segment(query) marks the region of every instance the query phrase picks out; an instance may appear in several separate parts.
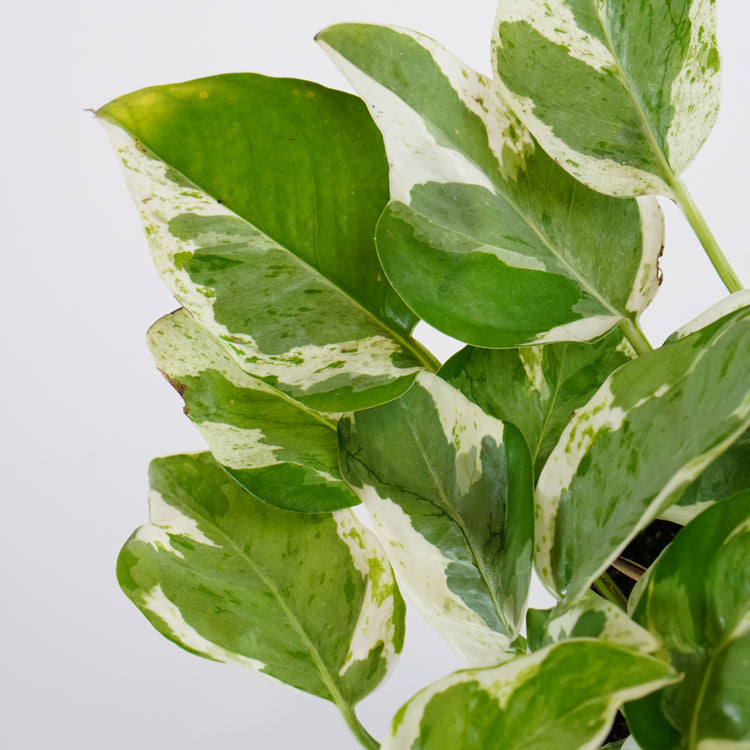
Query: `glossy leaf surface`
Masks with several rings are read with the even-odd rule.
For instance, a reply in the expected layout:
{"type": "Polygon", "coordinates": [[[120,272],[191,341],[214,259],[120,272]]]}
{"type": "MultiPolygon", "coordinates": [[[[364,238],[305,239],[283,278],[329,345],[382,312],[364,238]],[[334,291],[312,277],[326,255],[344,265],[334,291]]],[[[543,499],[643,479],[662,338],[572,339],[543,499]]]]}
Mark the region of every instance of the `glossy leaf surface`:
{"type": "Polygon", "coordinates": [[[390,736],[382,743],[382,750],[486,750],[493,747],[508,750],[587,750],[599,747],[613,720],[618,706],[624,701],[647,694],[669,682],[674,674],[664,662],[602,641],[580,640],[557,644],[494,668],[467,670],[455,673],[433,684],[416,695],[395,715],[390,736]]]}
{"type": "Polygon", "coordinates": [[[312,515],[278,510],[252,497],[219,467],[208,453],[156,459],[150,467],[150,523],[138,529],[123,547],[118,560],[118,579],[122,588],[160,633],[192,653],[218,661],[239,663],[341,706],[354,704],[380,684],[404,640],[404,607],[389,565],[376,538],[357,522],[351,511],[312,515]]]}
{"type": "Polygon", "coordinates": [[[714,125],[719,105],[719,56],[715,41],[716,0],[652,0],[638,3],[620,0],[501,0],[498,5],[493,42],[494,70],[499,74],[499,85],[521,119],[548,152],[575,177],[598,190],[612,195],[671,194],[675,179],[691,161],[714,125]]]}
{"type": "Polygon", "coordinates": [[[494,350],[466,347],[451,358],[440,370],[440,375],[490,415],[515,425],[521,430],[531,450],[537,477],[575,410],[584,405],[614,369],[631,360],[635,354],[620,331],[614,331],[601,341],[593,344],[565,343],[515,349],[494,350]]]}
{"type": "Polygon", "coordinates": [[[750,426],[750,310],[743,308],[690,335],[636,359],[616,370],[586,405],[575,414],[543,469],[536,491],[536,567],[549,589],[570,602],[584,591],[638,532],[679,498],[685,489],[750,426]]]}
{"type": "Polygon", "coordinates": [[[633,610],[634,619],[659,637],[668,649],[673,667],[684,674],[684,680],[627,707],[626,713],[634,735],[644,750],[706,750],[723,748],[737,750],[750,746],[750,556],[750,495],[749,491],[734,496],[705,511],[681,531],[650,570],[633,610]]]}
{"type": "Polygon", "coordinates": [[[339,426],[342,473],[366,506],[404,590],[423,616],[467,663],[474,665],[495,664],[516,652],[512,642],[518,635],[529,587],[532,547],[532,481],[530,455],[519,432],[490,417],[438,377],[423,372],[404,396],[393,402],[343,418],[339,426]]]}
{"type": "Polygon", "coordinates": [[[182,308],[160,320],[149,329],[148,342],[158,367],[185,400],[185,412],[198,427],[217,461],[244,487],[260,499],[276,507],[305,512],[331,511],[358,504],[358,500],[340,476],[335,421],[309,409],[243,371],[221,343],[182,308]]]}
{"type": "Polygon", "coordinates": [[[376,221],[386,202],[388,168],[380,136],[357,97],[301,81],[238,73],[142,90],[113,101],[98,111],[124,164],[126,179],[142,218],[158,271],[182,305],[227,346],[242,368],[318,410],[339,411],[367,406],[396,396],[408,387],[410,376],[430,358],[408,336],[417,320],[391,288],[378,262],[373,241],[376,221]]]}
{"type": "Polygon", "coordinates": [[[400,29],[347,23],[324,30],[317,38],[366,102],[383,134],[392,169],[390,181],[391,203],[378,224],[377,245],[385,271],[408,305],[422,318],[440,330],[470,344],[492,348],[571,340],[587,341],[601,336],[623,319],[638,316],[656,292],[656,264],[662,238],[662,217],[654,201],[616,201],[579,185],[542,150],[496,92],[491,80],[473,71],[429,38],[400,29]]]}

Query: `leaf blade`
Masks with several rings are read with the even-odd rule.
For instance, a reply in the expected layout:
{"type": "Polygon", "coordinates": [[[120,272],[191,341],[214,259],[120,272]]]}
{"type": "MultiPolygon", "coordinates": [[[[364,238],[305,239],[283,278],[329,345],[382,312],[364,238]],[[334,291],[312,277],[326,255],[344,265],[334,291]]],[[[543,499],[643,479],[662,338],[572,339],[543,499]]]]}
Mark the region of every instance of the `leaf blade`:
{"type": "Polygon", "coordinates": [[[619,704],[636,694],[645,694],[672,680],[674,673],[663,662],[601,641],[581,640],[556,644],[494,668],[465,670],[438,681],[419,693],[400,710],[394,719],[390,736],[382,743],[383,750],[446,750],[453,747],[475,750],[490,747],[530,750],[589,750],[597,747],[605,737],[619,704]],[[580,679],[585,675],[595,675],[597,679],[580,679]]]}
{"type": "Polygon", "coordinates": [[[357,98],[305,82],[237,74],[142,90],[113,101],[98,111],[125,166],[125,176],[140,211],[159,273],[180,302],[228,346],[243,368],[319,410],[339,411],[388,400],[407,388],[412,375],[430,359],[408,336],[416,320],[383,276],[372,239],[375,223],[387,197],[387,166],[380,137],[357,98]]]}
{"type": "Polygon", "coordinates": [[[346,511],[317,515],[282,512],[256,500],[229,478],[207,453],[154,460],[151,469],[151,523],[138,529],[126,544],[118,560],[118,576],[122,589],[161,633],[187,650],[215,660],[237,662],[318,696],[339,703],[354,703],[377,686],[403,644],[403,604],[377,541],[346,511]],[[310,597],[309,585],[315,577],[317,596],[310,597]],[[299,553],[301,549],[316,550],[303,561],[299,553]]]}
{"type": "Polygon", "coordinates": [[[499,77],[498,85],[544,148],[578,179],[612,195],[662,194],[671,196],[675,177],[689,164],[715,122],[719,104],[718,57],[715,36],[715,4],[709,0],[690,0],[676,4],[663,0],[637,6],[620,0],[609,0],[595,5],[583,0],[556,0],[552,3],[511,1],[498,4],[493,41],[493,66],[499,77]]]}
{"type": "Polygon", "coordinates": [[[494,663],[513,654],[529,587],[531,548],[531,468],[528,450],[520,434],[489,417],[437,377],[423,373],[402,399],[344,418],[339,425],[342,471],[370,514],[403,586],[421,614],[468,663],[478,664],[494,663]]]}

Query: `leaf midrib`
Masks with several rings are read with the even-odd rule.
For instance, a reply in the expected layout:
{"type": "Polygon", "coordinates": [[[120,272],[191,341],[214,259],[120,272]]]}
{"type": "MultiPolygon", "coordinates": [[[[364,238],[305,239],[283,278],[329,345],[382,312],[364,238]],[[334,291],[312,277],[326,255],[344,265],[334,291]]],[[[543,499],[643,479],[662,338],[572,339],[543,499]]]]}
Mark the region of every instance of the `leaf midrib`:
{"type": "Polygon", "coordinates": [[[607,48],[611,54],[615,64],[617,76],[633,103],[644,132],[655,156],[662,167],[666,184],[673,190],[675,186],[676,177],[662,150],[651,123],[647,116],[641,100],[627,75],[615,50],[608,24],[599,12],[598,5],[594,0],[588,1],[598,21],[605,38],[607,48]]]}

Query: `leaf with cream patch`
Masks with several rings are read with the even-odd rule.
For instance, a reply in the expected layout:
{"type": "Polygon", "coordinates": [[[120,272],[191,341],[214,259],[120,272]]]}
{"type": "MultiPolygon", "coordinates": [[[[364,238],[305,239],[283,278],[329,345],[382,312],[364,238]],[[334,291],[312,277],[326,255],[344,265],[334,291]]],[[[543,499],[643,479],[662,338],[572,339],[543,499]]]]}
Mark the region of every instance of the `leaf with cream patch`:
{"type": "Polygon", "coordinates": [[[243,369],[315,409],[334,412],[365,407],[394,397],[405,391],[416,371],[435,362],[409,335],[417,319],[396,294],[382,272],[373,241],[376,222],[386,202],[388,166],[380,136],[357,97],[307,82],[248,74],[233,74],[137,91],[105,105],[97,113],[106,126],[124,165],[127,181],[141,215],[158,271],[182,305],[225,344],[243,369]]]}
{"type": "Polygon", "coordinates": [[[471,665],[492,665],[513,655],[521,645],[512,643],[518,636],[529,588],[532,542],[532,474],[529,451],[518,429],[490,417],[436,375],[421,373],[409,391],[398,400],[343,418],[339,425],[342,473],[365,504],[405,591],[418,610],[462,658],[471,665]]]}
{"type": "Polygon", "coordinates": [[[420,692],[401,708],[394,718],[390,734],[381,745],[383,750],[481,750],[496,748],[509,750],[594,750],[605,738],[619,706],[625,701],[647,694],[674,680],[674,672],[663,662],[646,655],[603,641],[587,639],[556,644],[493,668],[464,670],[436,682],[420,692]]]}
{"type": "Polygon", "coordinates": [[[750,746],[750,553],[750,490],[723,501],[706,510],[680,532],[650,569],[634,603],[632,615],[635,621],[658,636],[669,651],[673,667],[684,675],[683,680],[626,707],[626,714],[634,736],[644,750],[670,750],[722,748],[739,750],[750,746]]]}
{"type": "Polygon", "coordinates": [[[308,408],[244,372],[226,350],[225,346],[182,308],[160,320],[149,329],[148,341],[157,365],[184,399],[186,413],[198,427],[216,459],[232,477],[261,500],[277,507],[306,512],[331,511],[360,503],[340,475],[335,421],[308,408]]]}
{"type": "Polygon", "coordinates": [[[377,225],[378,252],[388,277],[410,307],[432,326],[469,344],[493,348],[599,338],[623,320],[634,320],[653,298],[657,288],[657,258],[662,245],[662,216],[654,199],[619,201],[592,191],[569,176],[539,146],[499,96],[491,80],[470,69],[433,41],[411,31],[360,24],[345,24],[327,29],[316,37],[367,103],[383,134],[391,165],[391,202],[377,225]]]}
{"type": "Polygon", "coordinates": [[[528,609],[526,617],[528,643],[531,650],[538,650],[554,643],[576,638],[595,638],[642,652],[648,654],[654,654],[662,648],[658,638],[636,623],[620,608],[589,590],[582,599],[569,606],[559,606],[549,610],[528,609]]]}
{"type": "Polygon", "coordinates": [[[638,3],[621,0],[503,0],[498,4],[493,41],[493,66],[498,75],[497,86],[546,151],[579,180],[607,194],[625,196],[654,193],[672,196],[680,190],[678,177],[694,157],[715,123],[719,105],[719,56],[715,40],[716,0],[654,0],[638,3]]]}
{"type": "Polygon", "coordinates": [[[619,330],[593,344],[563,343],[513,349],[494,350],[466,347],[451,358],[440,370],[440,375],[490,415],[515,425],[521,430],[531,450],[536,475],[537,477],[574,411],[585,404],[613,370],[632,359],[636,355],[619,330]]]}
{"type": "Polygon", "coordinates": [[[208,453],[161,458],[151,462],[150,522],[133,533],[117,559],[119,585],[159,632],[188,651],[213,660],[241,664],[314,695],[332,701],[344,712],[381,683],[403,645],[405,608],[378,540],[345,509],[332,514],[303,514],[279,510],[257,500],[226,474],[208,453]]]}
{"type": "Polygon", "coordinates": [[[727,315],[699,331],[623,365],[613,373],[585,406],[577,411],[545,465],[536,489],[535,565],[546,587],[569,602],[581,595],[638,532],[678,500],[688,486],[750,427],[750,308],[727,315]]]}

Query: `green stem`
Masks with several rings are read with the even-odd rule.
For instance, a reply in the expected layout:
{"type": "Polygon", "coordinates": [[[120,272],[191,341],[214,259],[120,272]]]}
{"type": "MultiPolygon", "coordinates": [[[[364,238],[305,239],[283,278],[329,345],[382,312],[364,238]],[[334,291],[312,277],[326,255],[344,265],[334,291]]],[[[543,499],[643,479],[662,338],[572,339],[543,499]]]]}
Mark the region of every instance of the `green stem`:
{"type": "Polygon", "coordinates": [[[379,750],[380,745],[375,738],[373,738],[361,723],[352,707],[347,703],[337,703],[337,706],[344,720],[352,733],[362,746],[368,750],[379,750]]]}
{"type": "Polygon", "coordinates": [[[653,348],[643,332],[634,320],[624,319],[620,323],[620,328],[639,356],[651,352],[653,348]]]}
{"type": "Polygon", "coordinates": [[[624,611],[627,611],[627,600],[626,598],[609,574],[605,571],[601,575],[595,584],[602,595],[613,604],[624,611]]]}
{"type": "Polygon", "coordinates": [[[682,210],[702,245],[709,259],[716,270],[722,281],[730,292],[735,292],[743,289],[742,283],[734,271],[726,257],[721,250],[717,241],[695,202],[684,184],[679,178],[675,177],[671,186],[678,204],[682,210]]]}

